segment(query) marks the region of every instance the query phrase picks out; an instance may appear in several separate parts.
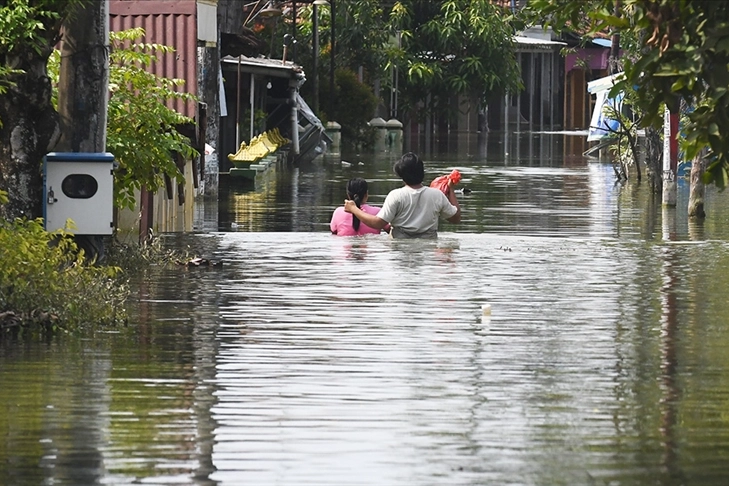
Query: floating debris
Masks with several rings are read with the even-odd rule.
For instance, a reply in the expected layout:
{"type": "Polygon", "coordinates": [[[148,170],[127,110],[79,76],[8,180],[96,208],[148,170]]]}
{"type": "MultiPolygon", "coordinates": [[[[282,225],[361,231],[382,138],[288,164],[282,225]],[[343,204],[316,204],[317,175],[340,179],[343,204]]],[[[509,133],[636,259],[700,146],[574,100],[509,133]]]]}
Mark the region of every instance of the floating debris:
{"type": "Polygon", "coordinates": [[[190,259],[186,262],[178,262],[179,265],[190,267],[198,267],[205,266],[220,267],[223,265],[223,261],[214,262],[208,259],[198,257],[190,259]]]}

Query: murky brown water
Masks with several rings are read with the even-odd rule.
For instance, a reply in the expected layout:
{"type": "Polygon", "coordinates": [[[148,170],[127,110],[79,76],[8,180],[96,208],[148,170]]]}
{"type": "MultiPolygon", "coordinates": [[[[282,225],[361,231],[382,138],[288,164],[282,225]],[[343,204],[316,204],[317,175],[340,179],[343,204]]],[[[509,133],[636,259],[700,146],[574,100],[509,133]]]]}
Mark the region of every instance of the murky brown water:
{"type": "MultiPolygon", "coordinates": [[[[464,224],[443,226],[439,241],[393,241],[386,237],[338,238],[327,234],[330,212],[342,200],[344,183],[355,174],[370,180],[372,204],[378,204],[397,183],[385,158],[346,156],[352,167],[330,160],[299,168],[281,169],[254,189],[234,188],[219,204],[220,216],[199,222],[205,233],[166,236],[170,246],[190,246],[223,267],[152,269],[136,280],[130,328],[81,337],[62,337],[49,343],[2,343],[0,356],[0,485],[174,484],[225,485],[429,485],[724,484],[729,478],[729,425],[725,414],[729,385],[728,277],[723,269],[729,258],[726,195],[709,190],[705,225],[689,225],[683,209],[663,211],[640,186],[614,186],[610,167],[562,155],[564,141],[552,140],[549,151],[531,139],[515,157],[500,144],[470,146],[454,157],[426,156],[430,176],[457,167],[473,192],[462,196],[464,224]],[[491,305],[491,316],[483,316],[483,304],[491,305]]],[[[679,206],[688,190],[680,189],[679,206]]]]}

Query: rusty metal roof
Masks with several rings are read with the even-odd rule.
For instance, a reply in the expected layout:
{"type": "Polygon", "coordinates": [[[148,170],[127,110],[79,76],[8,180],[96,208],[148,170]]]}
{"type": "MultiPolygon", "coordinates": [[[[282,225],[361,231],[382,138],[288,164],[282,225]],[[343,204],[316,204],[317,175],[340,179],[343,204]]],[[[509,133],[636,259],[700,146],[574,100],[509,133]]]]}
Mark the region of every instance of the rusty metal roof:
{"type": "MultiPolygon", "coordinates": [[[[183,79],[186,83],[178,89],[197,96],[197,0],[110,0],[109,13],[111,31],[120,31],[139,26],[145,30],[143,42],[161,44],[175,48],[174,54],[165,55],[161,60],[149,67],[154,74],[167,78],[183,79]]],[[[184,103],[177,99],[171,107],[191,118],[195,118],[196,108],[195,103],[184,103]]]]}

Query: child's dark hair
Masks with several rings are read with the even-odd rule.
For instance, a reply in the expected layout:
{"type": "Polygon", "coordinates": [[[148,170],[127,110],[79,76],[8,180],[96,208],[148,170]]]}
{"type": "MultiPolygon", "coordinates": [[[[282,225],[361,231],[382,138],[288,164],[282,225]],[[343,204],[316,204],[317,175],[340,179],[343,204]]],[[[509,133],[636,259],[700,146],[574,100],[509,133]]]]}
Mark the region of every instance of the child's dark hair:
{"type": "Polygon", "coordinates": [[[408,185],[414,185],[421,184],[424,178],[424,165],[421,159],[414,152],[408,152],[401,157],[394,165],[394,172],[408,185]]]}
{"type": "MultiPolygon", "coordinates": [[[[347,193],[347,197],[355,202],[359,209],[368,191],[368,185],[365,179],[359,178],[353,178],[348,181],[346,189],[347,193]]],[[[360,221],[356,216],[352,215],[352,225],[355,231],[358,231],[360,225],[360,221]]]]}

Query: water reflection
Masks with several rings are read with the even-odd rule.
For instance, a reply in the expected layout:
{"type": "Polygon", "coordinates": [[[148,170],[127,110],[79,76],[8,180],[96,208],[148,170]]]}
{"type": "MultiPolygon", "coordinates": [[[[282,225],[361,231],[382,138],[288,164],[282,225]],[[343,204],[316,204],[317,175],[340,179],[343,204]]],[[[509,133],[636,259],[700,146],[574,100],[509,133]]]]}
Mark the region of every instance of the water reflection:
{"type": "Polygon", "coordinates": [[[660,429],[663,440],[664,453],[662,459],[669,474],[676,477],[680,477],[681,470],[677,465],[677,455],[678,443],[675,430],[678,418],[679,389],[677,381],[678,377],[678,369],[677,342],[679,329],[678,324],[678,298],[676,294],[678,287],[677,277],[674,267],[677,262],[677,256],[674,248],[669,248],[664,252],[663,273],[663,285],[661,289],[661,305],[663,313],[661,327],[662,342],[661,346],[662,396],[660,401],[662,420],[660,429]]]}
{"type": "MultiPolygon", "coordinates": [[[[347,258],[353,245],[334,237],[309,235],[316,249],[298,241],[298,234],[278,237],[292,246],[301,259],[273,249],[251,269],[240,269],[241,279],[226,290],[225,318],[231,320],[223,339],[217,405],[214,409],[223,436],[213,456],[218,469],[214,477],[224,483],[242,475],[255,482],[338,484],[428,484],[434,477],[447,484],[461,484],[472,476],[478,484],[529,483],[583,483],[589,478],[618,479],[623,484],[641,484],[658,476],[669,485],[679,476],[675,464],[667,471],[661,450],[666,450],[666,408],[654,409],[670,376],[657,350],[679,345],[676,337],[660,333],[662,313],[644,305],[645,294],[635,289],[660,284],[661,250],[646,246],[617,246],[607,241],[553,240],[460,235],[426,245],[372,238],[356,245],[362,259],[347,258]],[[478,313],[482,302],[493,303],[493,319],[484,327],[478,313]],[[626,453],[641,463],[637,470],[627,467],[626,453]],[[326,278],[312,277],[313,268],[325,269],[326,278]]],[[[223,245],[234,254],[250,244],[245,235],[226,235],[223,245]]],[[[688,247],[685,252],[696,257],[709,248],[688,247]]],[[[704,265],[694,260],[694,270],[704,265]]]]}
{"type": "MultiPolygon", "coordinates": [[[[502,233],[544,236],[663,238],[663,219],[677,218],[674,225],[677,238],[686,238],[691,233],[694,238],[726,238],[729,225],[723,224],[729,219],[721,193],[709,187],[706,198],[708,217],[705,223],[697,224],[687,218],[685,208],[688,203],[688,182],[680,180],[678,190],[678,208],[661,212],[660,195],[651,194],[647,184],[616,184],[613,168],[609,163],[589,161],[581,155],[585,148],[583,135],[558,133],[510,134],[506,143],[501,133],[493,133],[482,136],[461,134],[446,138],[436,146],[440,151],[425,154],[426,182],[457,168],[463,175],[462,184],[473,192],[460,195],[463,214],[461,225],[443,224],[443,230],[461,233],[502,233]]],[[[302,167],[279,167],[274,175],[259,180],[256,186],[234,179],[225,179],[217,221],[206,226],[216,226],[220,231],[273,232],[303,231],[326,232],[333,210],[344,201],[346,181],[353,177],[363,177],[370,182],[370,204],[381,205],[389,191],[402,185],[391,169],[396,154],[371,155],[354,153],[334,158],[321,158],[302,167]],[[350,165],[342,165],[343,158],[350,165]]]]}
{"type": "Polygon", "coordinates": [[[343,239],[328,234],[330,212],[343,199],[344,183],[355,174],[369,179],[375,205],[399,182],[390,172],[391,159],[349,155],[352,167],[330,160],[279,171],[249,187],[232,185],[214,210],[201,208],[202,227],[221,231],[165,237],[165,243],[223,263],[222,267],[152,269],[135,278],[129,327],[78,338],[69,336],[47,343],[0,342],[0,485],[59,484],[334,485],[525,484],[723,484],[729,476],[729,426],[725,411],[729,392],[727,272],[726,204],[718,193],[707,191],[707,222],[692,226],[681,211],[662,208],[640,187],[615,185],[609,165],[539,157],[544,133],[517,149],[533,155],[508,162],[501,137],[466,146],[447,156],[434,154],[426,160],[431,177],[458,167],[473,192],[463,196],[464,224],[445,225],[437,241],[398,241],[382,235],[343,239]],[[484,303],[492,306],[490,318],[481,313],[484,303]]]}

